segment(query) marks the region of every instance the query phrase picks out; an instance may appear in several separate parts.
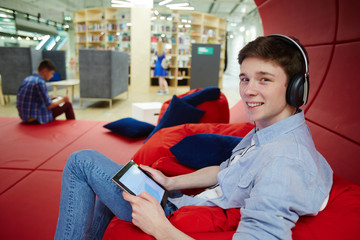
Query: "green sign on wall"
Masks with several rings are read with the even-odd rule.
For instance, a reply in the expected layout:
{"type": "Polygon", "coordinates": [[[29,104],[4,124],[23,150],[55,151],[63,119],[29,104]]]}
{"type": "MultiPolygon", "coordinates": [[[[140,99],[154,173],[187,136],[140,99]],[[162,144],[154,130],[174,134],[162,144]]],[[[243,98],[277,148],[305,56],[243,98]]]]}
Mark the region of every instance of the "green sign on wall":
{"type": "Polygon", "coordinates": [[[199,55],[213,55],[213,49],[214,51],[213,47],[198,47],[197,52],[199,55]]]}

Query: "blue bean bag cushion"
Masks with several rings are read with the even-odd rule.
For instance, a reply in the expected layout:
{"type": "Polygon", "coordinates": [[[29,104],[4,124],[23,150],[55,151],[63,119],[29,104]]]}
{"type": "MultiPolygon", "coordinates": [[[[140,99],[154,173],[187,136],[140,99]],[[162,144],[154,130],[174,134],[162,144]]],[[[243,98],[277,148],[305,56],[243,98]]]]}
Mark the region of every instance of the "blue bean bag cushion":
{"type": "Polygon", "coordinates": [[[168,107],[157,126],[154,129],[151,133],[146,140],[147,141],[152,135],[158,131],[163,128],[179,125],[187,123],[197,123],[203,115],[204,115],[205,111],[199,109],[183,101],[175,95],[174,95],[168,107]]]}
{"type": "Polygon", "coordinates": [[[199,169],[204,167],[211,166],[220,165],[224,161],[228,159],[231,155],[232,151],[235,147],[242,139],[242,137],[229,136],[209,133],[201,133],[199,134],[191,135],[184,138],[176,144],[170,148],[170,150],[181,164],[192,168],[199,169]]]}
{"type": "Polygon", "coordinates": [[[208,88],[203,88],[202,90],[194,92],[181,98],[184,101],[194,106],[197,106],[204,102],[209,101],[211,101],[219,99],[221,93],[219,88],[217,87],[206,87],[208,88]]]}
{"type": "Polygon", "coordinates": [[[135,138],[146,137],[152,132],[155,127],[155,126],[149,123],[137,120],[133,118],[124,118],[104,125],[104,127],[110,130],[115,133],[131,138],[135,138]]]}

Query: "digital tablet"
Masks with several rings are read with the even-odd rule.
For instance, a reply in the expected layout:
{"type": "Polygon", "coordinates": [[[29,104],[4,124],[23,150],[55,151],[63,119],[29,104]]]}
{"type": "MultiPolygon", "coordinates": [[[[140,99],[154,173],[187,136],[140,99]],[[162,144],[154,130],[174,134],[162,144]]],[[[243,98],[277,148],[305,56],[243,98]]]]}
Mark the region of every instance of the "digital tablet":
{"type": "Polygon", "coordinates": [[[125,191],[135,196],[145,191],[151,195],[158,200],[162,207],[165,207],[166,202],[168,197],[168,193],[165,188],[158,183],[154,180],[133,161],[131,160],[124,166],[120,170],[120,171],[115,174],[112,180],[125,191]]]}

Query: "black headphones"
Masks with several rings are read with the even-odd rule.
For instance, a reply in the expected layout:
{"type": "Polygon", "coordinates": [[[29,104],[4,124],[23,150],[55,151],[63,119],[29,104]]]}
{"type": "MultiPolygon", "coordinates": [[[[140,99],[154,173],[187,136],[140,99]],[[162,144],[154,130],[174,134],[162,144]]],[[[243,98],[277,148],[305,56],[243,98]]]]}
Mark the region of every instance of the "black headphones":
{"type": "Polygon", "coordinates": [[[281,40],[294,47],[299,50],[303,57],[305,66],[305,73],[298,73],[293,76],[290,80],[287,88],[286,95],[286,100],[288,104],[294,107],[298,108],[303,105],[307,103],[309,90],[309,82],[308,78],[309,74],[308,69],[308,61],[305,53],[300,45],[296,41],[291,38],[284,35],[277,34],[267,35],[269,37],[281,40]]]}

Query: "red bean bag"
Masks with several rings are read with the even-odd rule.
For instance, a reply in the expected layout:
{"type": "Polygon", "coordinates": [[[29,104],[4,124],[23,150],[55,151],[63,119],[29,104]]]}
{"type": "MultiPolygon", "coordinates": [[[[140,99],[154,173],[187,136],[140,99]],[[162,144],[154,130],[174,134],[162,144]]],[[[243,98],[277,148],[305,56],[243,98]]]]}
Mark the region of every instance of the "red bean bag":
{"type": "MultiPolygon", "coordinates": [[[[205,113],[199,121],[199,123],[229,123],[230,115],[229,107],[227,99],[225,95],[221,92],[220,95],[219,99],[211,101],[206,101],[196,106],[198,108],[205,111],[205,113]]],[[[170,98],[169,100],[165,101],[162,106],[159,115],[158,122],[159,122],[169,105],[169,104],[171,100],[170,98]]],[[[199,88],[198,89],[194,89],[184,94],[178,95],[176,96],[180,98],[199,91],[203,89],[199,88]]]]}
{"type": "MultiPolygon", "coordinates": [[[[301,216],[292,231],[292,238],[295,240],[306,240],[310,239],[319,240],[336,240],[340,239],[345,240],[357,239],[360,235],[359,218],[360,220],[360,187],[334,175],[334,181],[327,207],[316,216],[301,216]]],[[[170,222],[179,229],[196,239],[231,239],[241,218],[239,209],[229,209],[225,211],[217,207],[202,207],[189,206],[181,208],[168,217],[170,222]]],[[[103,239],[107,240],[142,239],[155,239],[144,233],[138,228],[131,223],[119,220],[115,217],[110,223],[106,231],[103,239]]]]}
{"type": "MultiPolygon", "coordinates": [[[[360,227],[359,223],[360,215],[360,186],[351,183],[339,177],[334,176],[334,182],[327,207],[316,216],[305,216],[301,217],[292,230],[293,234],[293,239],[299,240],[316,239],[320,240],[324,239],[354,239],[360,235],[360,227]]],[[[169,149],[172,146],[187,136],[204,132],[243,137],[254,127],[249,123],[224,124],[216,123],[203,124],[186,124],[163,129],[154,134],[133,157],[133,160],[139,164],[146,164],[158,169],[170,176],[192,172],[194,169],[181,165],[169,149]]],[[[236,229],[241,218],[239,209],[229,209],[225,211],[217,207],[202,207],[189,206],[181,208],[168,217],[172,224],[192,237],[196,239],[231,239],[236,229]]],[[[103,239],[154,239],[153,237],[146,234],[136,227],[131,223],[122,221],[114,217],[107,229],[103,239]]]]}

